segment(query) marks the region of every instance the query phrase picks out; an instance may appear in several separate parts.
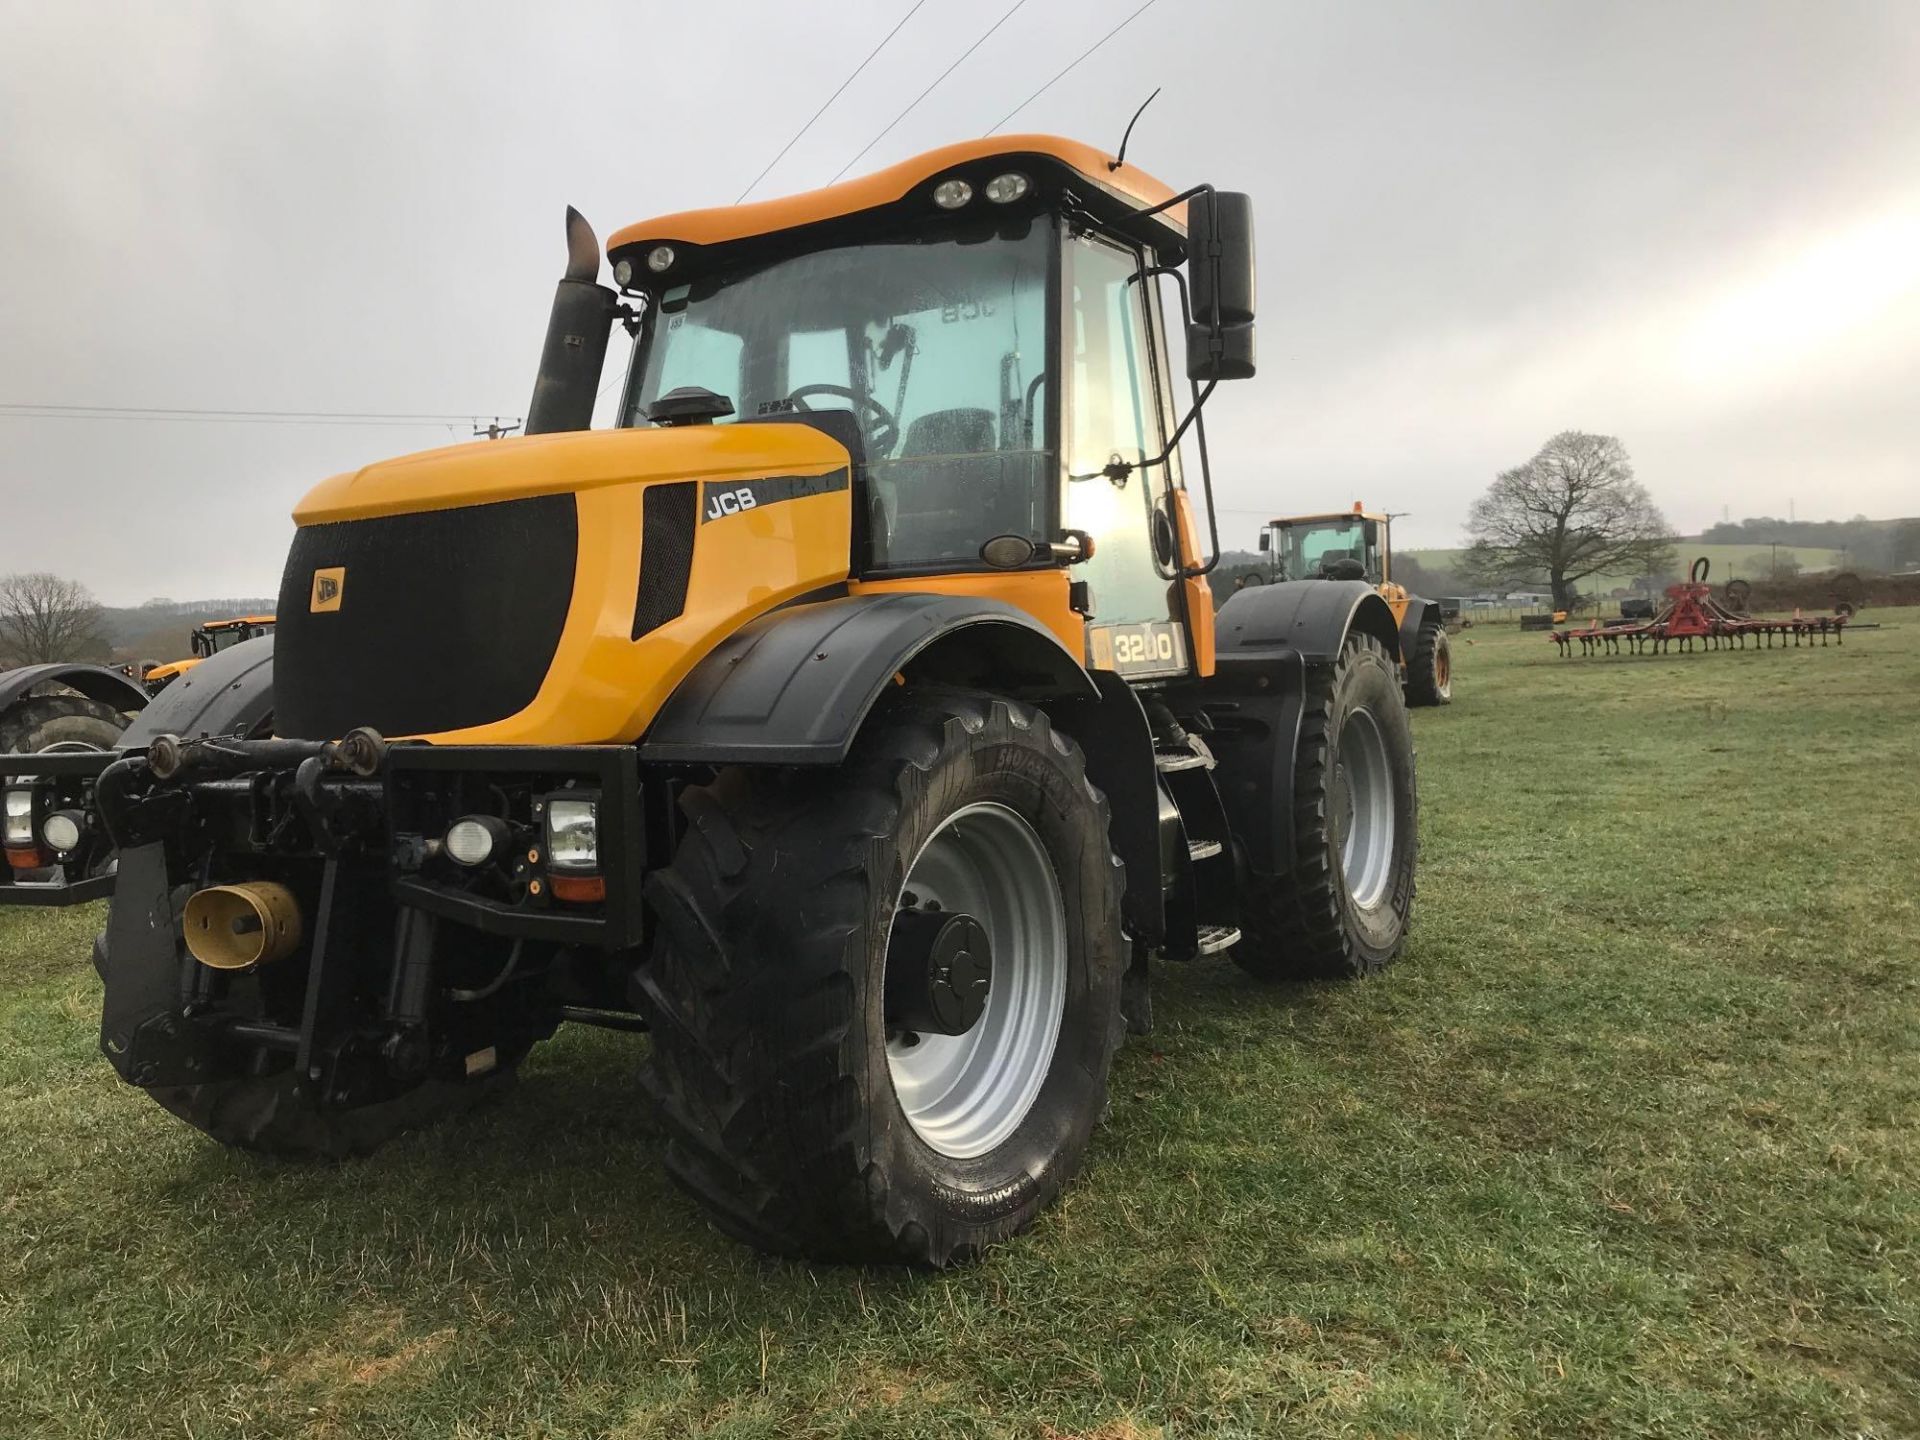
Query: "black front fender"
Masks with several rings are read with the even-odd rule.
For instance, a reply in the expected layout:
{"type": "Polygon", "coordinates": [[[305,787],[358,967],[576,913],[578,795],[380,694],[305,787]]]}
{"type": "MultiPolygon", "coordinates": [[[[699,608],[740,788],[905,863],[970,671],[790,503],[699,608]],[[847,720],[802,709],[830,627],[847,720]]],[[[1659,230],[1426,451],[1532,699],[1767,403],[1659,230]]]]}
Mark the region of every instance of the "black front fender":
{"type": "Polygon", "coordinates": [[[1081,696],[1098,700],[1099,692],[1077,658],[1042,624],[1015,606],[976,597],[922,592],[896,592],[843,597],[778,609],[745,625],[698,664],[665,703],[640,744],[643,763],[836,765],[844,760],[870,708],[896,674],[908,671],[1037,700],[1081,696]]]}
{"type": "Polygon", "coordinates": [[[1302,580],[1245,588],[1233,595],[1220,610],[1216,622],[1217,649],[1221,652],[1292,650],[1311,663],[1336,661],[1348,634],[1356,629],[1378,638],[1396,662],[1403,659],[1400,634],[1391,609],[1372,587],[1360,581],[1302,580]]]}
{"type": "Polygon", "coordinates": [[[1400,641],[1403,660],[1410,661],[1416,651],[1421,630],[1428,625],[1443,625],[1443,617],[1438,603],[1409,594],[1407,606],[1400,624],[1400,641]]]}
{"type": "Polygon", "coordinates": [[[202,661],[168,684],[126,730],[120,742],[124,749],[142,749],[161,733],[188,739],[217,735],[251,737],[272,717],[274,638],[270,635],[235,644],[202,661]]]}

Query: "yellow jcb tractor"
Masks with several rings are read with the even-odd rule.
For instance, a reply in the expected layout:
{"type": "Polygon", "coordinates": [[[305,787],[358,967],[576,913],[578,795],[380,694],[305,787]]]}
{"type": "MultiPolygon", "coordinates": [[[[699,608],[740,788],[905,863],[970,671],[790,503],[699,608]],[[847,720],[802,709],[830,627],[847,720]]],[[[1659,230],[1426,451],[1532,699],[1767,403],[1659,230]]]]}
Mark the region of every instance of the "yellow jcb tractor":
{"type": "Polygon", "coordinates": [[[1406,701],[1410,706],[1443,706],[1451,701],[1451,646],[1440,603],[1413,595],[1392,579],[1391,515],[1367,511],[1357,500],[1350,511],[1292,516],[1272,520],[1261,530],[1259,549],[1269,555],[1269,578],[1280,581],[1331,580],[1345,582],[1359,580],[1373,585],[1392,610],[1399,631],[1406,701]]]}
{"type": "Polygon", "coordinates": [[[666,1165],[726,1231],[772,1250],[859,1261],[956,1262],[1025,1227],[1082,1165],[1123,1029],[1147,1027],[1149,962],[1228,954],[1256,980],[1367,975],[1401,953],[1414,893],[1416,787],[1393,612],[1365,583],[1271,584],[1213,611],[1205,446],[1189,470],[1178,447],[1214,385],[1254,374],[1252,210],[1244,194],[1171,187],[1084,144],[1032,134],[966,142],[794,198],[664,216],[617,231],[605,255],[577,214],[523,437],[422,453],[326,480],[298,504],[273,637],[223,649],[155,697],[119,755],[9,759],[7,856],[59,864],[63,885],[0,885],[0,899],[57,903],[114,887],[104,940],[102,1050],[124,1079],[221,1143],[292,1154],[358,1152],[506,1085],[530,1047],[566,1022],[651,1031],[643,1082],[669,1136],[666,1165]],[[632,342],[617,424],[587,429],[614,331],[632,342]],[[1167,312],[1184,331],[1185,377],[1170,365],[1167,312]],[[270,697],[272,734],[246,739],[270,697]]]}
{"type": "Polygon", "coordinates": [[[272,634],[276,617],[255,615],[205,622],[193,629],[190,639],[191,656],[181,660],[143,667],[135,677],[153,694],[206,659],[231,646],[272,634]]]}

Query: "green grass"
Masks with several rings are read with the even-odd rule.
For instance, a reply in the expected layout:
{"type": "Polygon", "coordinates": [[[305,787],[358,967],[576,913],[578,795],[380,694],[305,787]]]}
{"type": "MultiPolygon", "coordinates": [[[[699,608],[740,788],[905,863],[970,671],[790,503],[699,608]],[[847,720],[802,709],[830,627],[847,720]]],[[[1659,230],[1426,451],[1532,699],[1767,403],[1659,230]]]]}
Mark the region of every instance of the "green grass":
{"type": "Polygon", "coordinates": [[[1124,1049],[1088,1171],[1033,1233],[957,1274],[865,1272],[770,1262],[718,1237],[662,1178],[632,1080],[640,1039],[583,1032],[538,1052],[506,1103],[364,1161],[328,1168],[263,1163],[219,1150],[119,1083],[94,1049],[98,989],[85,955],[97,914],[0,916],[0,1434],[30,1436],[1190,1436],[1895,1436],[1920,1434],[1920,923],[1913,886],[1920,863],[1920,622],[1903,617],[1838,649],[1561,662],[1543,637],[1479,628],[1459,638],[1456,705],[1418,715],[1425,845],[1415,935],[1399,967],[1370,984],[1257,990],[1224,963],[1158,973],[1159,1033],[1124,1049]]]}

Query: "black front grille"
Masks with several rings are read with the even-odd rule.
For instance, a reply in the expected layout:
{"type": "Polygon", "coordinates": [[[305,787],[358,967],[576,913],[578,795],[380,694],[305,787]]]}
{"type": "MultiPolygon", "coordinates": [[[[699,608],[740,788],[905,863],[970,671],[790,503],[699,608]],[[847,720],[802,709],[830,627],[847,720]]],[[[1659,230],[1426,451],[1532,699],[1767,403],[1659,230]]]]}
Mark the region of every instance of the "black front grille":
{"type": "Polygon", "coordinates": [[[275,733],[294,738],[330,739],[364,724],[390,736],[437,733],[499,721],[524,708],[537,693],[556,649],[572,596],[578,536],[575,498],[562,494],[405,515],[305,526],[296,533],[279,597],[275,679],[275,733]]]}

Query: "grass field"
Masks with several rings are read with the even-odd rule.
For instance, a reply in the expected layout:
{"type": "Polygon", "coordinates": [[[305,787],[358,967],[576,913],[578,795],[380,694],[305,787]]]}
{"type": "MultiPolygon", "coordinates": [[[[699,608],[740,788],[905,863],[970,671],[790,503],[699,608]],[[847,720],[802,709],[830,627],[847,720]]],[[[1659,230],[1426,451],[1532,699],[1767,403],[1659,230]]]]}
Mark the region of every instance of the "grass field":
{"type": "Polygon", "coordinates": [[[1126,1047],[1088,1172],[1031,1235],[957,1274],[862,1272],[769,1262],[718,1237],[663,1179],[631,1078],[640,1039],[583,1032],[538,1052],[506,1103],[360,1163],[305,1169],[222,1152],[119,1083],[94,1049],[98,988],[84,957],[98,914],[0,917],[0,1433],[9,1436],[1084,1436],[1912,1436],[1920,1433],[1920,707],[1920,617],[1835,649],[1560,662],[1543,637],[1475,629],[1456,652],[1457,704],[1418,716],[1425,848],[1414,938],[1400,966],[1369,984],[1256,990],[1225,963],[1159,973],[1159,1032],[1126,1047]]]}

